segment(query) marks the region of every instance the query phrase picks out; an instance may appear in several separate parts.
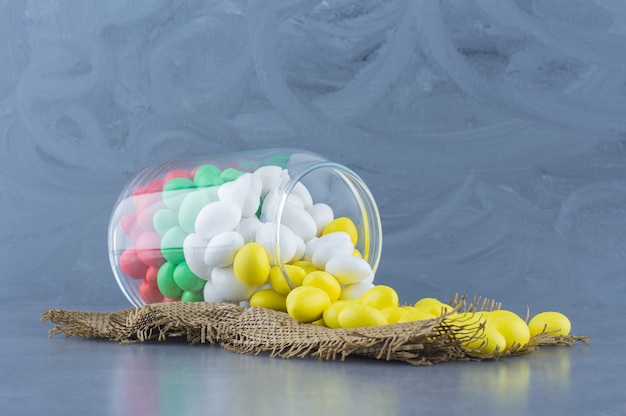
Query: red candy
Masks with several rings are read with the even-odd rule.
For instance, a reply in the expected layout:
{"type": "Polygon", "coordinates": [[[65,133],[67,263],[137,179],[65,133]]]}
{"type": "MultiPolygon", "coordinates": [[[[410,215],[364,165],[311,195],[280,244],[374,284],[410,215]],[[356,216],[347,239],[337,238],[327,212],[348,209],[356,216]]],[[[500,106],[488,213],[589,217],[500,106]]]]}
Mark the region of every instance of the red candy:
{"type": "Polygon", "coordinates": [[[120,228],[127,237],[132,239],[133,232],[133,227],[136,221],[136,214],[132,212],[124,215],[120,217],[119,224],[120,228]]]}
{"type": "Polygon", "coordinates": [[[155,178],[146,185],[141,187],[136,187],[132,193],[133,197],[133,202],[137,210],[140,211],[147,207],[156,203],[161,200],[161,194],[163,187],[163,180],[159,178],[155,178]]]}
{"type": "Polygon", "coordinates": [[[191,180],[192,180],[193,176],[192,172],[187,169],[175,169],[177,170],[172,170],[168,172],[164,175],[163,184],[167,183],[170,179],[177,178],[185,178],[191,180]]]}
{"type": "Polygon", "coordinates": [[[145,265],[157,267],[161,266],[165,261],[161,253],[160,245],[161,239],[157,233],[153,232],[145,232],[140,234],[136,241],[135,248],[137,256],[145,265]]]}
{"type": "Polygon", "coordinates": [[[158,267],[150,266],[149,266],[145,274],[145,279],[147,283],[151,284],[156,286],[157,284],[158,267]]]}
{"type": "Polygon", "coordinates": [[[144,280],[139,287],[139,294],[142,299],[146,304],[158,302],[163,302],[163,296],[159,290],[157,285],[151,284],[144,280]]]}
{"type": "Polygon", "coordinates": [[[135,248],[131,246],[127,247],[121,255],[119,260],[120,264],[120,268],[122,272],[134,279],[143,279],[145,278],[148,267],[138,256],[135,248]]]}
{"type": "Polygon", "coordinates": [[[162,298],[163,303],[164,302],[177,302],[181,300],[181,298],[176,298],[174,299],[168,298],[164,296],[162,298]]]}

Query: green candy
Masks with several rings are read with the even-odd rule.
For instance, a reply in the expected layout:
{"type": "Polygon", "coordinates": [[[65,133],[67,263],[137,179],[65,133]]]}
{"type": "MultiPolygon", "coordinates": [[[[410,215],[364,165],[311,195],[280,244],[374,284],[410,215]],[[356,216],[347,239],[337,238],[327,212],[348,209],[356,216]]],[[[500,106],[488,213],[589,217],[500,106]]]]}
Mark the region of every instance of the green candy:
{"type": "Polygon", "coordinates": [[[193,181],[197,187],[202,187],[217,186],[221,185],[223,181],[220,176],[221,172],[219,168],[212,164],[206,164],[201,166],[197,169],[194,174],[193,181]]]}
{"type": "Polygon", "coordinates": [[[194,292],[201,291],[206,283],[206,281],[200,278],[193,273],[189,268],[186,262],[184,261],[177,265],[173,273],[173,278],[176,283],[179,287],[185,291],[194,292]]]}
{"type": "Polygon", "coordinates": [[[161,239],[161,252],[166,261],[176,264],[181,263],[184,259],[183,244],[187,234],[181,227],[175,226],[165,232],[161,239]]]}
{"type": "Polygon", "coordinates": [[[204,296],[202,291],[195,292],[187,291],[183,291],[181,298],[182,303],[183,302],[200,302],[204,301],[204,296]]]}
{"type": "Polygon", "coordinates": [[[208,188],[203,188],[192,192],[186,195],[179,208],[177,216],[177,221],[183,230],[189,233],[195,232],[195,221],[198,214],[203,207],[212,202],[217,200],[217,187],[212,187],[208,188]]]}
{"type": "Polygon", "coordinates": [[[188,179],[184,178],[173,178],[166,183],[163,188],[162,197],[165,204],[168,208],[176,210],[180,205],[190,190],[196,188],[195,183],[188,179]]]}
{"type": "Polygon", "coordinates": [[[165,262],[159,269],[157,273],[157,285],[161,293],[166,297],[172,299],[176,299],[182,295],[183,291],[177,284],[174,279],[174,272],[176,268],[176,265],[168,262],[165,262]]]}
{"type": "Polygon", "coordinates": [[[164,208],[157,211],[153,216],[153,224],[154,228],[159,235],[162,236],[171,228],[175,226],[179,225],[178,214],[173,210],[164,208]]]}
{"type": "Polygon", "coordinates": [[[283,168],[286,168],[290,158],[290,156],[286,154],[280,154],[272,156],[268,160],[268,165],[274,165],[279,166],[283,168]]]}
{"type": "Polygon", "coordinates": [[[222,182],[230,182],[235,180],[240,176],[244,174],[246,172],[243,172],[234,168],[227,168],[220,174],[220,178],[224,181],[222,182]]]}

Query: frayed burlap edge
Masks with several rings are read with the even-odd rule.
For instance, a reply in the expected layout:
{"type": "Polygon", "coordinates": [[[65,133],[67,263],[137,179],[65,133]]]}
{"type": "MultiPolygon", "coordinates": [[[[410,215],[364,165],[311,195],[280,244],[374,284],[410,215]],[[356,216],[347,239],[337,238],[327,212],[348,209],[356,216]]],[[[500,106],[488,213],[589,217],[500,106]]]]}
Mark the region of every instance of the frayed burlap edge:
{"type": "MultiPolygon", "coordinates": [[[[482,337],[483,327],[473,322],[449,324],[444,317],[422,321],[380,326],[349,329],[332,329],[316,325],[299,323],[285,313],[263,308],[244,308],[235,304],[203,302],[192,303],[174,302],[154,304],[112,312],[71,311],[62,309],[45,311],[41,320],[54,322],[55,327],[49,331],[50,337],[59,334],[92,338],[99,338],[125,343],[181,339],[191,344],[202,344],[217,345],[235,352],[249,354],[269,352],[271,356],[289,357],[311,357],[320,360],[342,360],[351,355],[361,356],[388,361],[399,361],[417,365],[427,365],[450,361],[497,359],[508,356],[526,354],[543,345],[562,345],[569,346],[576,341],[589,342],[586,337],[567,336],[555,337],[545,333],[533,338],[529,344],[521,348],[515,347],[504,353],[497,352],[487,356],[477,355],[460,348],[460,343],[469,339],[482,337]]],[[[475,298],[467,305],[465,297],[455,297],[450,303],[459,310],[490,310],[499,308],[499,304],[475,298]]]]}

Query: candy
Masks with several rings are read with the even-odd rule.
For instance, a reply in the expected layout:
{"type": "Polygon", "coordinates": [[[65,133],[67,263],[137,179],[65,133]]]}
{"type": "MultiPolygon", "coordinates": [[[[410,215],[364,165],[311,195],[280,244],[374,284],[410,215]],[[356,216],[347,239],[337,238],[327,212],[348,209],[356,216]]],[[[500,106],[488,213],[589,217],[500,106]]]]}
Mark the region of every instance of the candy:
{"type": "Polygon", "coordinates": [[[183,292],[181,296],[181,301],[184,302],[199,302],[204,301],[203,291],[198,292],[184,291],[183,292]]]}
{"type": "Polygon", "coordinates": [[[236,276],[232,266],[226,266],[228,267],[217,268],[213,269],[211,276],[211,282],[214,288],[221,296],[225,301],[234,301],[238,302],[244,300],[248,300],[257,288],[256,286],[245,284],[236,276]]]}
{"type": "MultiPolygon", "coordinates": [[[[268,222],[261,225],[257,230],[254,240],[264,248],[269,258],[270,264],[277,265],[275,246],[277,240],[276,235],[276,223],[268,222]]],[[[279,243],[281,259],[283,263],[289,263],[294,257],[298,248],[297,236],[287,227],[281,224],[279,228],[279,243]]]]}
{"type": "Polygon", "coordinates": [[[178,209],[180,205],[191,189],[197,188],[194,182],[186,178],[173,178],[164,184],[162,198],[163,196],[163,201],[168,208],[173,209],[178,209]]]}
{"type": "Polygon", "coordinates": [[[316,287],[306,286],[301,286],[294,289],[287,295],[286,302],[287,312],[291,317],[300,322],[312,322],[321,318],[325,309],[331,304],[331,300],[326,292],[316,287]]]}
{"type": "Polygon", "coordinates": [[[290,229],[303,240],[307,241],[316,236],[317,230],[317,226],[313,218],[305,209],[290,203],[286,203],[282,212],[281,223],[288,227],[290,229]]]}
{"type": "Polygon", "coordinates": [[[328,260],[324,267],[326,271],[336,277],[341,284],[351,284],[366,280],[373,272],[370,265],[363,259],[351,255],[347,255],[337,255],[328,260]]]}
{"type": "Polygon", "coordinates": [[[306,187],[302,182],[296,182],[293,187],[290,195],[294,195],[298,197],[302,202],[302,206],[305,210],[311,208],[313,204],[313,199],[309,191],[306,187]]]}
{"type": "Polygon", "coordinates": [[[339,326],[343,328],[350,328],[374,326],[384,325],[388,324],[386,320],[379,310],[371,306],[357,303],[352,303],[344,307],[339,313],[337,319],[339,326]]]}
{"type": "Polygon", "coordinates": [[[432,319],[436,318],[436,315],[430,313],[419,309],[416,309],[411,311],[407,309],[407,313],[403,314],[397,321],[397,323],[415,322],[425,320],[432,319]]]}
{"type": "Polygon", "coordinates": [[[144,280],[140,285],[138,289],[139,294],[142,300],[147,303],[153,303],[160,302],[164,299],[157,285],[153,283],[150,283],[144,280]]]}
{"type": "Polygon", "coordinates": [[[247,244],[249,242],[255,241],[256,233],[258,229],[262,224],[260,220],[255,216],[254,216],[243,219],[234,230],[241,234],[247,244]]]}
{"type": "Polygon", "coordinates": [[[529,321],[528,325],[531,337],[536,336],[544,332],[549,336],[557,337],[558,336],[564,336],[568,335],[571,329],[571,322],[564,314],[557,312],[541,312],[536,315],[529,321]]]}
{"type": "Polygon", "coordinates": [[[185,239],[187,234],[183,229],[178,226],[173,227],[164,234],[160,242],[161,254],[166,261],[177,264],[184,260],[184,253],[183,248],[185,239]]]}
{"type": "Polygon", "coordinates": [[[258,177],[261,181],[262,185],[261,196],[265,196],[272,190],[277,188],[281,184],[282,178],[281,176],[282,172],[282,168],[279,166],[262,166],[254,171],[254,175],[258,177]]]}
{"type": "Polygon", "coordinates": [[[311,262],[317,267],[321,269],[325,269],[327,262],[332,258],[338,256],[351,256],[354,249],[352,242],[343,238],[336,238],[328,240],[321,238],[311,257],[311,262]]]}
{"type": "Polygon", "coordinates": [[[321,289],[325,291],[328,295],[331,301],[338,300],[341,293],[341,286],[335,277],[330,274],[323,271],[315,271],[310,273],[305,276],[302,282],[302,286],[307,286],[316,287],[321,289]]]}
{"type": "Polygon", "coordinates": [[[175,178],[184,178],[190,180],[192,179],[192,174],[190,173],[192,172],[187,169],[177,169],[169,171],[164,175],[163,182],[164,184],[175,178]]]}
{"type": "Polygon", "coordinates": [[[166,208],[162,208],[155,212],[153,216],[153,227],[156,232],[161,236],[171,228],[179,225],[178,217],[178,213],[174,210],[166,208]]]}
{"type": "Polygon", "coordinates": [[[339,301],[333,302],[330,306],[325,309],[323,313],[323,320],[325,325],[330,328],[339,328],[341,327],[338,321],[338,316],[342,309],[349,305],[355,303],[352,301],[343,301],[339,301]]]}
{"type": "Polygon", "coordinates": [[[352,220],[346,217],[341,217],[333,220],[325,226],[322,232],[322,236],[328,234],[341,231],[346,233],[349,235],[353,245],[356,246],[358,239],[358,232],[356,227],[352,220]]]}
{"type": "Polygon", "coordinates": [[[176,266],[177,265],[169,262],[165,262],[159,269],[157,276],[157,281],[158,287],[163,296],[173,299],[181,296],[182,290],[176,283],[173,276],[176,266]]]}
{"type": "MultiPolygon", "coordinates": [[[[286,280],[282,270],[279,266],[273,266],[270,271],[269,280],[272,289],[281,294],[287,295],[291,289],[287,281],[286,280]]],[[[307,274],[304,269],[295,265],[288,265],[284,265],[285,269],[290,280],[294,286],[301,286],[304,279],[307,274]]]]}
{"type": "Polygon", "coordinates": [[[233,203],[228,201],[223,201],[219,201],[211,202],[201,209],[197,216],[195,223],[195,230],[201,237],[209,240],[219,233],[226,231],[233,231],[238,224],[241,218],[241,211],[240,207],[233,203]]]}
{"type": "Polygon", "coordinates": [[[461,347],[479,355],[488,355],[497,352],[501,353],[505,351],[507,346],[507,342],[504,336],[493,326],[486,325],[482,334],[483,335],[471,340],[461,342],[461,347]]]}
{"type": "Polygon", "coordinates": [[[205,280],[201,279],[192,272],[185,261],[184,261],[176,265],[173,274],[173,278],[179,288],[180,287],[183,291],[197,292],[202,290],[206,282],[205,280]]]}
{"type": "Polygon", "coordinates": [[[232,264],[236,253],[244,244],[244,238],[237,231],[227,231],[214,236],[208,243],[204,256],[204,262],[210,267],[224,267],[232,264]]]}
{"type": "Polygon", "coordinates": [[[203,292],[203,297],[205,302],[215,302],[217,303],[222,302],[225,300],[217,291],[213,286],[212,282],[211,281],[207,281],[204,287],[203,292]]]}
{"type": "Polygon", "coordinates": [[[270,289],[264,289],[256,292],[251,296],[250,301],[250,306],[257,307],[262,307],[280,311],[287,312],[286,301],[286,295],[279,293],[274,290],[270,289]]]}
{"type": "Polygon", "coordinates": [[[189,233],[195,232],[195,222],[198,215],[202,208],[212,202],[217,200],[216,191],[211,188],[204,188],[199,190],[190,192],[185,196],[180,205],[177,216],[177,220],[183,230],[189,233]]]}
{"type": "Polygon", "coordinates": [[[212,164],[206,164],[197,168],[194,173],[193,177],[193,181],[197,187],[208,187],[212,186],[221,185],[223,181],[220,176],[221,172],[219,168],[212,164]]]}
{"type": "Polygon", "coordinates": [[[324,228],[324,227],[334,219],[334,214],[332,209],[329,205],[322,203],[316,203],[306,210],[316,223],[316,235],[320,236],[324,228]]]}
{"type": "Polygon", "coordinates": [[[144,232],[138,236],[135,245],[137,255],[146,265],[159,267],[165,260],[161,252],[161,237],[157,234],[153,232],[144,232]]]}
{"type": "Polygon", "coordinates": [[[364,293],[370,288],[374,287],[374,284],[367,282],[362,281],[354,284],[350,284],[343,287],[340,297],[341,300],[359,300],[364,293]]]}
{"type": "Polygon", "coordinates": [[[210,278],[212,267],[208,266],[204,261],[206,249],[210,240],[206,240],[194,233],[193,233],[186,236],[183,245],[183,254],[188,267],[195,275],[205,280],[210,278]]]}
{"type": "Polygon", "coordinates": [[[233,265],[234,274],[239,281],[250,286],[260,286],[266,283],[269,277],[270,271],[270,263],[266,252],[262,245],[252,242],[244,245],[236,254],[234,258],[233,265]]]}
{"type": "Polygon", "coordinates": [[[120,268],[125,274],[134,279],[144,279],[147,271],[148,267],[137,255],[136,249],[132,246],[128,246],[122,253],[119,260],[120,268]]]}
{"type": "Polygon", "coordinates": [[[502,310],[498,310],[486,313],[487,327],[493,328],[502,334],[506,341],[506,344],[504,350],[508,350],[515,345],[522,347],[529,343],[530,337],[530,331],[525,321],[513,312],[502,310]]]}
{"type": "Polygon", "coordinates": [[[393,306],[391,307],[384,308],[380,310],[380,312],[390,325],[398,322],[401,317],[409,312],[409,311],[401,307],[397,306],[393,306]]]}
{"type": "Polygon", "coordinates": [[[441,316],[446,313],[450,313],[455,310],[449,305],[445,304],[438,300],[434,298],[422,298],[415,303],[414,306],[416,308],[432,314],[436,316],[441,316]]]}
{"type": "Polygon", "coordinates": [[[399,303],[399,298],[397,292],[391,287],[383,285],[378,285],[369,289],[359,298],[359,303],[371,306],[379,310],[392,307],[397,307],[399,303]]]}

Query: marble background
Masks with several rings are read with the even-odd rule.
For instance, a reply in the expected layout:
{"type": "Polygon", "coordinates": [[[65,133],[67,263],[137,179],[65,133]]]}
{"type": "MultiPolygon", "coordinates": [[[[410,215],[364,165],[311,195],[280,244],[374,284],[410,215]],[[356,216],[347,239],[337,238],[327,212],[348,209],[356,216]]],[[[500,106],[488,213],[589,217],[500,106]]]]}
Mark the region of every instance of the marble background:
{"type": "Polygon", "coordinates": [[[237,150],[283,146],[299,147],[320,153],[359,172],[374,193],[382,215],[384,234],[383,255],[376,282],[395,286],[404,302],[432,295],[446,300],[458,292],[496,298],[512,309],[531,310],[616,307],[626,293],[626,4],[621,0],[482,0],[468,1],[394,0],[328,1],[260,0],[171,1],[0,0],[0,214],[2,279],[0,299],[5,306],[30,301],[47,308],[117,309],[130,306],[115,283],[108,261],[107,226],[116,197],[132,176],[153,162],[193,155],[214,155],[237,150]]]}

